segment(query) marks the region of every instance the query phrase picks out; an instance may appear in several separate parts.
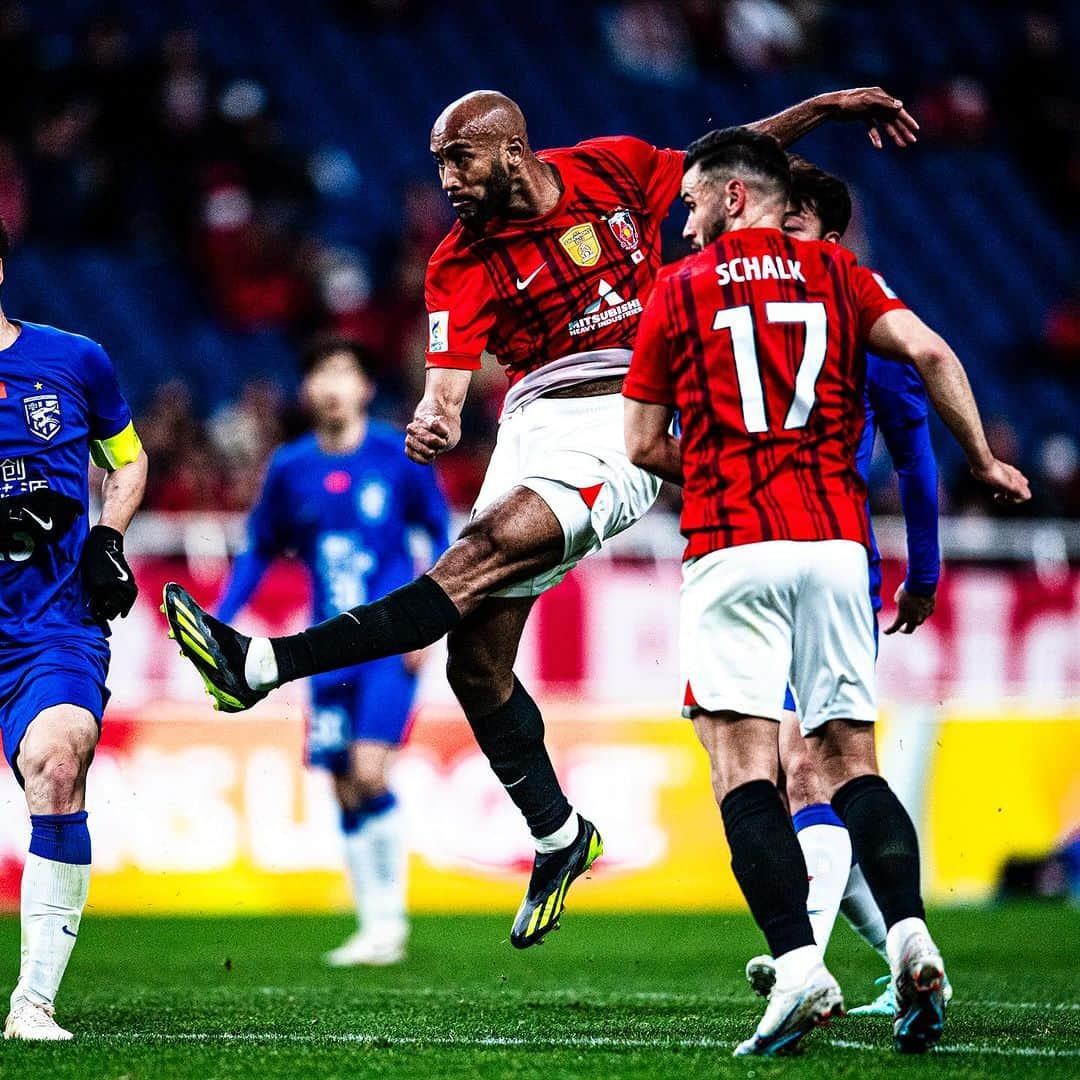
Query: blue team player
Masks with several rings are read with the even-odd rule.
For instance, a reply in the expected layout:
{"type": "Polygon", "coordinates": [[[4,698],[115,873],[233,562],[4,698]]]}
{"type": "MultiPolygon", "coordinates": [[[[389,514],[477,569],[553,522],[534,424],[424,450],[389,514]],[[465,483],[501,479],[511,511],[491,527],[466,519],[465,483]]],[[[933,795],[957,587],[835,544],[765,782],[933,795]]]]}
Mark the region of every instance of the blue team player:
{"type": "MultiPolygon", "coordinates": [[[[218,615],[230,622],[253,593],[271,561],[282,552],[293,552],[309,570],[313,586],[314,614],[319,621],[379,597],[415,578],[415,566],[409,540],[415,528],[425,533],[435,557],[447,547],[448,510],[431,470],[410,462],[403,453],[401,431],[367,416],[374,389],[366,350],[347,339],[325,339],[308,348],[302,359],[302,395],[313,419],[313,432],[278,449],[270,463],[261,496],[250,517],[248,550],[237,560],[218,615]]],[[[403,959],[407,930],[405,895],[407,858],[403,817],[386,779],[393,753],[403,741],[414,695],[418,656],[392,657],[314,677],[307,743],[309,763],[330,769],[340,809],[347,861],[360,927],[345,943],[325,956],[331,966],[388,965],[403,959]]]]}
{"type": "MultiPolygon", "coordinates": [[[[8,320],[0,310],[0,724],[4,753],[25,793],[31,824],[30,846],[21,881],[21,964],[4,1029],[5,1038],[55,1041],[73,1038],[54,1018],[54,1000],[78,934],[90,876],[90,844],[84,787],[108,696],[108,620],[129,612],[138,591],[123,552],[123,536],[144,494],[147,463],[111,363],[103,348],[86,338],[41,325],[8,320]],[[106,469],[100,521],[90,529],[88,469],[90,459],[106,469]]],[[[9,243],[0,220],[0,284],[6,268],[9,243]]]]}
{"type": "MultiPolygon", "coordinates": [[[[929,430],[926,391],[914,367],[867,356],[865,424],[857,458],[860,474],[867,479],[876,436],[879,429],[899,478],[900,495],[907,533],[908,573],[896,594],[897,616],[884,633],[911,633],[933,614],[940,567],[938,540],[938,473],[929,430]]],[[[823,951],[827,946],[838,911],[842,911],[854,929],[888,962],[885,950],[886,926],[858,865],[852,865],[852,849],[847,830],[832,808],[808,756],[795,711],[796,706],[789,689],[780,734],[780,754],[791,813],[810,876],[808,910],[816,941],[823,951]]],[[[783,231],[800,239],[840,242],[850,220],[852,208],[849,191],[842,181],[793,155],[793,185],[783,231]]],[[[747,964],[747,978],[753,988],[766,997],[775,979],[772,958],[761,955],[747,964]]],[[[893,1016],[895,1009],[891,979],[884,977],[885,989],[873,1003],[850,1010],[851,1014],[893,1016]]],[[[880,556],[871,530],[872,551],[869,566],[870,600],[876,615],[882,607],[880,556]]],[[[946,1001],[952,989],[946,986],[946,1001]]]]}

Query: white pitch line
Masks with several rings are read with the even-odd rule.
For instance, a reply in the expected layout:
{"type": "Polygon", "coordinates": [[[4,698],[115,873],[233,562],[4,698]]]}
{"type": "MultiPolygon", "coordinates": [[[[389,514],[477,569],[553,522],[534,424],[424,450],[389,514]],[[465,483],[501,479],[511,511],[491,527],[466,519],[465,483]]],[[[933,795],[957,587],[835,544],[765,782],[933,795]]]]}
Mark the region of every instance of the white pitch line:
{"type": "MultiPolygon", "coordinates": [[[[615,994],[620,1001],[632,1001],[683,1004],[694,1007],[752,1003],[754,999],[737,1002],[735,998],[662,991],[641,991],[615,994]]],[[[1065,1012],[1080,1011],[1080,1002],[1043,1002],[982,1000],[960,997],[949,1005],[950,1010],[958,1007],[984,1008],[1065,1012]]],[[[525,994],[523,1000],[542,1000],[546,1002],[571,1001],[588,1003],[607,1004],[606,995],[589,993],[582,994],[571,990],[545,990],[525,994]]],[[[418,988],[385,987],[373,992],[380,996],[461,999],[462,991],[430,987],[418,988]]],[[[316,987],[286,987],[264,986],[257,989],[263,994],[284,996],[326,990],[326,986],[316,987]]],[[[228,988],[230,996],[234,988],[228,988]]]]}
{"type": "MultiPolygon", "coordinates": [[[[493,1036],[478,1038],[460,1038],[449,1036],[409,1036],[356,1033],[334,1033],[318,1034],[270,1032],[216,1033],[144,1033],[101,1035],[94,1038],[116,1041],[140,1040],[166,1042],[272,1042],[296,1044],[357,1044],[378,1047],[409,1046],[455,1047],[465,1049],[515,1048],[530,1049],[681,1049],[732,1049],[732,1041],[704,1037],[692,1039],[649,1039],[612,1036],[570,1036],[550,1039],[507,1036],[493,1036]]],[[[1080,1049],[1058,1049],[1049,1047],[1005,1046],[947,1042],[934,1049],[933,1054],[989,1055],[1003,1057],[1048,1058],[1080,1058],[1080,1049]]],[[[818,1045],[852,1050],[882,1053],[891,1051],[879,1044],[858,1041],[829,1039],[818,1045]]]]}
{"type": "MultiPolygon", "coordinates": [[[[932,1052],[933,1055],[945,1053],[958,1054],[973,1054],[1012,1057],[1080,1058],[1080,1049],[1059,1049],[1048,1047],[1037,1047],[1023,1046],[1019,1047],[995,1046],[961,1043],[955,1044],[946,1042],[937,1046],[932,1052]]],[[[878,1044],[845,1040],[829,1040],[828,1045],[845,1049],[872,1051],[880,1051],[886,1049],[878,1044]]]]}

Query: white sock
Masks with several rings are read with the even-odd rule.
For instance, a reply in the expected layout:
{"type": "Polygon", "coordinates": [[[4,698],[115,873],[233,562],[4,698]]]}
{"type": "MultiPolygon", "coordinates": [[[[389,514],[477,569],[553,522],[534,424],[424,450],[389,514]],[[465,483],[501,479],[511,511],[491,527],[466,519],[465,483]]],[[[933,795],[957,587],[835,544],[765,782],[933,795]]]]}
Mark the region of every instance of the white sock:
{"type": "Polygon", "coordinates": [[[784,990],[802,986],[812,970],[822,962],[820,952],[816,944],[793,949],[779,957],[775,958],[776,985],[784,990]]]}
{"type": "Polygon", "coordinates": [[[406,907],[408,855],[405,833],[405,818],[400,806],[396,803],[389,808],[366,818],[358,829],[345,835],[345,854],[361,929],[382,935],[406,937],[407,931],[406,907]]]}
{"type": "Polygon", "coordinates": [[[258,692],[271,690],[279,685],[278,667],[270,638],[252,637],[245,657],[244,676],[245,680],[251,689],[258,692]]]}
{"type": "Polygon", "coordinates": [[[886,940],[887,930],[883,917],[866,881],[860,866],[857,864],[851,867],[840,909],[852,928],[858,934],[887,962],[886,940]]]}
{"type": "Polygon", "coordinates": [[[886,946],[891,970],[895,975],[898,971],[904,948],[909,938],[913,935],[924,935],[928,940],[932,940],[924,920],[916,917],[910,917],[901,920],[888,929],[886,940],[886,946]]]}
{"type": "Polygon", "coordinates": [[[565,823],[552,833],[540,838],[534,838],[535,849],[537,853],[549,853],[561,850],[569,846],[576,840],[579,830],[579,815],[572,810],[570,815],[565,823]]]}
{"type": "Polygon", "coordinates": [[[41,1004],[53,1004],[74,946],[89,887],[90,865],[53,861],[30,852],[24,866],[21,885],[21,960],[19,980],[12,997],[22,996],[41,1004]]]}
{"type": "Polygon", "coordinates": [[[824,956],[840,906],[851,867],[852,847],[847,828],[831,824],[814,824],[803,827],[796,833],[805,858],[809,879],[807,910],[820,955],[824,956]]]}

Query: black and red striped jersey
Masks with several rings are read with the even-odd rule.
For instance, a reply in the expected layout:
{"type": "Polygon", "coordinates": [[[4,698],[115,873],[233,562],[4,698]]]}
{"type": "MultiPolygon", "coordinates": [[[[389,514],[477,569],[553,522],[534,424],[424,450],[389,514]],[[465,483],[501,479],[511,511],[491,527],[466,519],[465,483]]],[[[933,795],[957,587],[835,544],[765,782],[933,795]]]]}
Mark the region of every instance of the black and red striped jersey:
{"type": "Polygon", "coordinates": [[[739,544],[771,540],[849,539],[869,545],[865,488],[854,459],[864,423],[865,341],[875,321],[885,312],[904,306],[878,274],[858,265],[855,256],[837,244],[792,239],[776,229],[745,229],[727,233],[701,252],[664,271],[642,319],[624,394],[637,400],[677,407],[680,416],[684,485],[683,532],[688,541],[686,558],[739,544]]]}
{"type": "Polygon", "coordinates": [[[661,264],[660,226],[680,188],[683,152],[659,149],[633,137],[609,137],[589,140],[570,148],[541,151],[536,156],[556,169],[564,189],[556,206],[544,216],[526,220],[495,220],[479,236],[456,224],[435,252],[428,265],[425,296],[429,319],[428,366],[477,369],[484,351],[492,353],[505,368],[512,387],[533,373],[536,386],[557,385],[626,370],[640,316],[661,264]],[[554,364],[548,376],[540,370],[554,364]]]}

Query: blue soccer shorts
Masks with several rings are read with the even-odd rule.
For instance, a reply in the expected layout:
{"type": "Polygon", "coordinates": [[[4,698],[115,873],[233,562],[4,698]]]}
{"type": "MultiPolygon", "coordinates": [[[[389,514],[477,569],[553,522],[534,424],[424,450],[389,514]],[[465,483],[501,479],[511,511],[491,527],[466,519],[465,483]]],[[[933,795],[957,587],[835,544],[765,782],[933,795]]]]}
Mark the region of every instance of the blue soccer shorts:
{"type": "Polygon", "coordinates": [[[402,657],[391,656],[357,667],[320,675],[312,678],[312,706],[308,717],[306,747],[308,764],[328,769],[337,775],[348,771],[349,745],[357,740],[371,740],[399,747],[406,737],[417,681],[415,676],[406,671],[402,657]]]}
{"type": "Polygon", "coordinates": [[[103,638],[60,631],[57,636],[18,646],[0,646],[0,725],[4,754],[21,786],[23,778],[15,763],[20,744],[31,722],[45,709],[59,705],[73,705],[89,711],[100,726],[109,695],[106,685],[110,656],[109,646],[103,638]]]}

